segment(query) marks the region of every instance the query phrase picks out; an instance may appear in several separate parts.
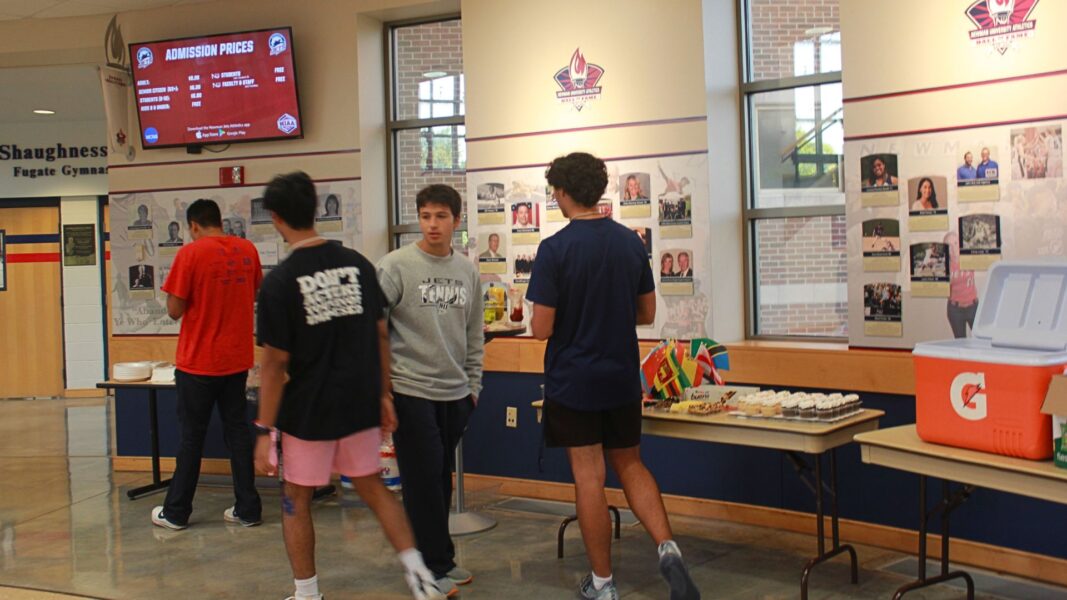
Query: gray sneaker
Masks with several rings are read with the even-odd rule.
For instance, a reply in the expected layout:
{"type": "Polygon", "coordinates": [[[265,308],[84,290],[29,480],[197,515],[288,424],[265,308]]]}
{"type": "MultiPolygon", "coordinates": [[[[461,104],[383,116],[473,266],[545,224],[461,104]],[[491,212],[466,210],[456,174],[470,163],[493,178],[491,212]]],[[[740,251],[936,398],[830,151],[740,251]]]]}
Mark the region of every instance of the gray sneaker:
{"type": "Polygon", "coordinates": [[[467,585],[473,581],[473,575],[470,571],[457,566],[447,573],[447,577],[451,579],[456,585],[467,585]]]}
{"type": "Polygon", "coordinates": [[[689,574],[681,555],[671,552],[666,552],[660,557],[659,564],[660,572],[669,585],[670,589],[670,600],[700,600],[700,594],[689,574]]]}
{"type": "Polygon", "coordinates": [[[595,589],[591,573],[587,574],[581,583],[579,590],[579,598],[586,600],[619,600],[619,596],[614,581],[611,582],[599,590],[595,589]]]}
{"type": "Polygon", "coordinates": [[[456,596],[460,593],[456,586],[456,582],[447,575],[437,578],[434,582],[436,586],[446,597],[451,598],[456,596]]]}

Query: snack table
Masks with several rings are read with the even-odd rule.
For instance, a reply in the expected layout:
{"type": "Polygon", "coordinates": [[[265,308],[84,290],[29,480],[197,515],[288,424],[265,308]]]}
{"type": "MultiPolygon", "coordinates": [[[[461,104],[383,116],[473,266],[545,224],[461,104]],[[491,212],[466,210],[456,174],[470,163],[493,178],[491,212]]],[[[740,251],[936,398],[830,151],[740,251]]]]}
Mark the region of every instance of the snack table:
{"type": "Polygon", "coordinates": [[[176,384],[172,382],[159,382],[147,381],[129,382],[113,380],[108,380],[97,384],[96,388],[109,390],[128,389],[147,390],[149,405],[149,429],[151,450],[152,480],[151,484],[126,491],[128,498],[132,500],[166,488],[170,484],[170,479],[161,480],[160,462],[157,391],[161,389],[176,390],[176,384]]]}
{"type": "Polygon", "coordinates": [[[918,579],[898,589],[894,598],[900,598],[908,592],[954,579],[963,579],[967,586],[967,598],[974,598],[974,582],[965,571],[949,572],[949,518],[952,511],[966,500],[976,487],[982,487],[1067,504],[1067,469],[1058,468],[1050,461],[1036,461],[1009,457],[924,442],[917,434],[915,424],[858,434],[854,439],[860,445],[863,462],[919,474],[920,514],[918,561],[918,579]],[[926,578],[926,543],[928,518],[940,514],[942,535],[941,573],[933,578],[926,578]],[[927,477],[942,479],[942,497],[931,510],[926,506],[927,477]],[[950,482],[957,482],[964,485],[953,492],[950,482]]]}
{"type": "MultiPolygon", "coordinates": [[[[167,488],[171,480],[161,478],[160,465],[158,407],[157,390],[177,390],[175,382],[141,381],[132,382],[112,380],[108,380],[97,384],[97,389],[120,390],[118,389],[146,390],[148,394],[149,410],[149,430],[151,451],[152,483],[144,486],[126,491],[128,498],[133,500],[167,488]]],[[[332,494],[337,490],[332,484],[316,489],[313,495],[314,500],[332,494]]]]}
{"type": "MultiPolygon", "coordinates": [[[[802,572],[800,598],[806,599],[810,573],[815,566],[845,552],[851,556],[851,583],[858,583],[858,567],[855,549],[850,544],[840,544],[837,493],[837,472],[836,449],[851,442],[857,434],[877,430],[878,419],[886,413],[878,410],[863,409],[856,414],[834,422],[796,421],[777,418],[761,418],[739,417],[724,413],[701,416],[646,409],[643,414],[642,433],[649,435],[781,450],[790,458],[801,479],[815,496],[817,541],[818,554],[807,563],[802,572]],[[824,505],[824,489],[830,495],[831,547],[827,552],[824,525],[826,510],[824,505]],[[824,482],[821,457],[829,452],[829,482],[824,482]],[[813,468],[802,455],[810,455],[814,460],[813,468]]],[[[532,403],[539,412],[539,421],[543,400],[532,403]]]]}

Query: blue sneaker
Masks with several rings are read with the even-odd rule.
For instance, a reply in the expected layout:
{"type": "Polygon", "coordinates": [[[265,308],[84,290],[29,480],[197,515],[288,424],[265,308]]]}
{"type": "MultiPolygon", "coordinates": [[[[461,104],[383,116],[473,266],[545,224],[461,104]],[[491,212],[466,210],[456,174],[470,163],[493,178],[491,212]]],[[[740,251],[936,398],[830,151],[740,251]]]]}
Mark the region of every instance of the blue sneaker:
{"type": "Polygon", "coordinates": [[[586,600],[619,600],[619,596],[613,580],[598,591],[593,584],[592,574],[587,574],[581,583],[579,590],[579,598],[586,600]]]}
{"type": "Polygon", "coordinates": [[[350,477],[342,475],[339,477],[340,483],[342,488],[351,490],[355,488],[350,477]]]}

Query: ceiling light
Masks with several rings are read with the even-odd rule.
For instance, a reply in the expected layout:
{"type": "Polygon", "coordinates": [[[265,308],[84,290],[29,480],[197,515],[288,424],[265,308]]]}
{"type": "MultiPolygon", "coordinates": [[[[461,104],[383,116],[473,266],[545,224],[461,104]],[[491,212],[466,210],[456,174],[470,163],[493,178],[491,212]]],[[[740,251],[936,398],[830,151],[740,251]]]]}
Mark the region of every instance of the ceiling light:
{"type": "Polygon", "coordinates": [[[34,114],[43,115],[54,115],[56,111],[44,109],[36,109],[32,111],[34,114]]]}
{"type": "Polygon", "coordinates": [[[443,77],[447,76],[447,72],[443,70],[432,70],[424,73],[423,72],[423,76],[427,78],[434,79],[443,77]]]}

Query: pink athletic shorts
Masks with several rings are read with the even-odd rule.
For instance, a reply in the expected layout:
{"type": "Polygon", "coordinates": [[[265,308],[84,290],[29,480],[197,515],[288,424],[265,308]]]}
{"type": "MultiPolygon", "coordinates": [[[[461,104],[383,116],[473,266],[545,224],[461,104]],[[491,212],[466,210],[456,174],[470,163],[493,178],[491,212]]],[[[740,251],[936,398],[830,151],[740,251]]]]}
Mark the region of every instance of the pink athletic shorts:
{"type": "Polygon", "coordinates": [[[282,432],[283,476],[286,481],[300,486],[317,487],[329,484],[332,472],[355,478],[375,474],[380,471],[379,449],[381,441],[381,432],[379,427],[357,432],[339,440],[315,441],[304,440],[282,432]]]}

